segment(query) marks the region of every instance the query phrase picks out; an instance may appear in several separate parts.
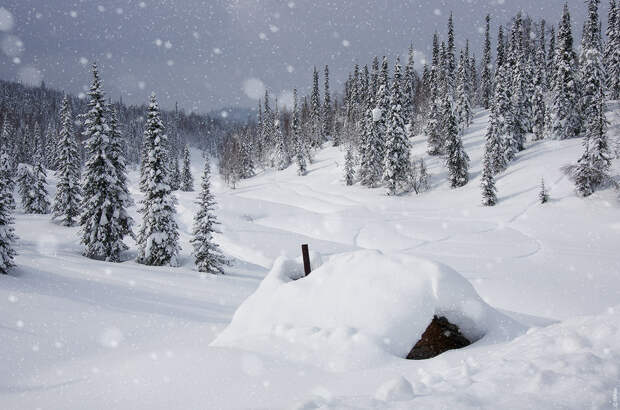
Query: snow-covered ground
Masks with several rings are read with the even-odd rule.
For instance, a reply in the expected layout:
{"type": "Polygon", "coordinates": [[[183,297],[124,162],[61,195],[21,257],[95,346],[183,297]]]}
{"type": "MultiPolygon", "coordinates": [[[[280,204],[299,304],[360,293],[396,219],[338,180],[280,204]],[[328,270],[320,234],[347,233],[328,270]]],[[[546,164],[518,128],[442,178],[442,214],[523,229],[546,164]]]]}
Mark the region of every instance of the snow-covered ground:
{"type": "MultiPolygon", "coordinates": [[[[17,215],[18,268],[0,281],[0,409],[97,409],[336,408],[618,408],[620,397],[620,216],[617,193],[607,189],[585,199],[575,197],[573,184],[558,170],[580,157],[581,140],[535,142],[498,178],[499,204],[491,208],[480,206],[480,174],[487,115],[480,111],[465,137],[465,147],[471,159],[471,183],[455,191],[447,186],[445,170],[436,159],[428,160],[434,189],[419,196],[385,197],[384,190],[343,186],[343,152],[330,146],[318,152],[307,176],[297,177],[294,170],[268,171],[241,183],[232,191],[214,176],[222,233],[217,237],[225,252],[236,259],[227,276],[206,276],[193,270],[189,242],[196,193],[178,192],[182,249],[181,268],[154,268],[136,264],[133,259],[117,265],[82,258],[76,228],[65,228],[50,222],[49,216],[17,215]],[[423,361],[408,361],[394,356],[353,368],[330,369],[321,358],[311,363],[285,357],[297,352],[295,345],[279,358],[260,350],[209,346],[229,324],[236,310],[257,288],[277,258],[298,258],[302,242],[326,260],[343,253],[368,249],[408,260],[430,259],[449,266],[467,279],[485,302],[530,329],[493,343],[479,343],[423,361]],[[540,206],[537,197],[541,176],[551,190],[551,202],[540,206]]],[[[620,113],[616,104],[609,137],[619,136],[620,113]]],[[[200,153],[192,153],[196,189],[202,167],[200,153]]],[[[422,137],[413,138],[413,155],[423,155],[426,145],[422,137]]],[[[140,200],[135,172],[130,176],[136,201],[140,200]]],[[[330,301],[317,297],[316,303],[336,303],[332,286],[330,301]]],[[[315,285],[302,302],[321,291],[315,285]]],[[[133,242],[127,259],[136,256],[133,242]]],[[[56,180],[50,175],[51,193],[56,180]]]]}

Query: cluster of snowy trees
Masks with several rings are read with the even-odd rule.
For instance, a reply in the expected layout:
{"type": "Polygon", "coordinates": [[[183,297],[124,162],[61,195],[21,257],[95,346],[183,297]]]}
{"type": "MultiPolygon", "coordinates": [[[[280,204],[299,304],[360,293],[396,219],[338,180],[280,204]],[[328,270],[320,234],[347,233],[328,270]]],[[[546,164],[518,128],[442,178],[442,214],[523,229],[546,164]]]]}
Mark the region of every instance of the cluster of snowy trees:
{"type": "MultiPolygon", "coordinates": [[[[68,97],[70,109],[74,112],[85,112],[87,108],[87,99],[85,95],[74,97],[46,87],[44,83],[39,87],[30,87],[15,83],[0,80],[0,139],[11,157],[15,166],[20,163],[34,164],[35,156],[40,155],[46,170],[56,170],[57,151],[62,119],[61,111],[64,99],[68,97]]],[[[171,149],[171,156],[175,158],[180,157],[184,146],[188,144],[207,150],[214,154],[220,143],[233,125],[219,115],[204,115],[196,113],[185,113],[181,108],[169,111],[162,110],[161,115],[168,132],[171,149]]],[[[124,104],[121,100],[111,104],[116,112],[119,127],[123,129],[123,150],[128,166],[140,164],[142,140],[144,134],[146,105],[132,106],[124,104]]],[[[78,136],[78,152],[83,162],[85,157],[83,139],[78,136]]],[[[80,136],[84,126],[82,122],[76,122],[74,126],[80,136]]]]}
{"type": "MultiPolygon", "coordinates": [[[[32,155],[34,164],[20,163],[16,171],[9,154],[13,145],[5,139],[0,147],[0,273],[6,273],[13,264],[15,238],[12,215],[15,205],[13,195],[15,177],[24,213],[47,214],[51,210],[55,219],[65,226],[78,226],[85,257],[119,263],[123,251],[128,248],[123,239],[128,236],[135,238],[138,245],[137,261],[144,264],[160,266],[164,265],[177,266],[179,249],[174,190],[193,191],[189,146],[185,144],[182,157],[183,165],[180,171],[178,157],[174,153],[174,144],[170,144],[156,99],[153,95],[147,108],[141,152],[140,189],[145,195],[140,204],[142,223],[136,236],[133,231],[134,222],[126,210],[134,204],[128,188],[125,152],[125,136],[118,120],[116,107],[106,101],[97,66],[93,64],[93,79],[87,98],[86,112],[79,117],[84,145],[84,165],[79,154],[78,139],[69,96],[63,99],[60,110],[60,125],[55,148],[55,170],[58,182],[52,207],[48,199],[43,150],[32,155]]],[[[192,240],[195,262],[201,272],[223,273],[223,266],[228,263],[213,238],[217,225],[214,196],[210,193],[209,164],[207,160],[202,182],[192,240]]]]}
{"type": "Polygon", "coordinates": [[[278,171],[294,165],[299,175],[304,175],[308,164],[312,162],[312,152],[328,140],[345,150],[344,181],[348,186],[357,182],[368,187],[384,186],[390,195],[412,191],[419,192],[429,185],[424,160],[409,158],[409,140],[420,133],[427,135],[428,155],[441,157],[447,169],[450,187],[457,188],[469,182],[469,159],[462,142],[462,135],[472,122],[474,106],[490,110],[482,182],[483,204],[490,205],[497,203],[495,179],[526,146],[527,141],[584,137],[585,153],[576,166],[566,168],[576,180],[577,190],[581,195],[588,195],[610,179],[607,175],[611,153],[605,134],[605,98],[620,98],[620,14],[616,0],[610,0],[606,41],[603,41],[598,13],[599,0],[587,0],[588,17],[584,26],[580,56],[575,52],[569,9],[565,6],[557,28],[518,13],[507,28],[499,25],[495,57],[492,50],[491,19],[487,15],[481,62],[471,53],[468,40],[462,50],[456,51],[453,18],[449,17],[445,42],[437,32],[433,37],[432,58],[419,75],[414,68],[414,50],[412,45],[404,67],[397,57],[390,75],[388,59],[375,57],[370,65],[355,65],[345,84],[342,95],[329,93],[329,68],[325,65],[323,95],[321,99],[318,70],[314,68],[310,95],[299,99],[295,90],[293,107],[281,110],[268,94],[259,102],[257,123],[235,129],[220,147],[220,171],[233,186],[240,179],[253,176],[257,167],[272,167],[278,171]]]}

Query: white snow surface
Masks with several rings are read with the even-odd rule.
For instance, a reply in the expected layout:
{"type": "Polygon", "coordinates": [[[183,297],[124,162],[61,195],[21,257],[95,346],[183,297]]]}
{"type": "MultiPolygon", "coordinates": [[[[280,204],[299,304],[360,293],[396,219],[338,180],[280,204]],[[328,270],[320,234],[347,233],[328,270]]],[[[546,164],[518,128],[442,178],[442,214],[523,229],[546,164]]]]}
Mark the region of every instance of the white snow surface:
{"type": "Polygon", "coordinates": [[[509,340],[524,332],[525,327],[487,305],[465,278],[446,266],[405,254],[384,254],[376,250],[362,250],[333,256],[304,279],[302,262],[280,257],[254,294],[239,307],[231,323],[212,344],[212,346],[232,346],[316,365],[329,370],[350,370],[367,366],[379,366],[392,360],[390,356],[404,358],[419,339],[434,315],[443,316],[456,325],[469,340],[491,343],[509,340]]]}
{"type": "MultiPolygon", "coordinates": [[[[464,146],[471,159],[471,180],[465,187],[450,190],[440,158],[424,158],[432,176],[432,190],[419,196],[386,197],[385,190],[343,185],[344,152],[332,146],[317,152],[306,176],[298,177],[293,166],[281,172],[266,171],[230,189],[214,174],[213,181],[222,233],[216,236],[224,252],[236,261],[225,276],[208,276],[194,270],[189,242],[197,192],[176,192],[181,249],[178,268],[144,266],[135,263],[136,247],[132,240],[124,262],[117,264],[84,259],[76,228],[65,228],[50,221],[50,215],[26,215],[16,210],[17,269],[0,277],[0,409],[281,409],[300,408],[449,409],[508,408],[617,409],[620,392],[620,216],[617,193],[607,188],[585,199],[576,197],[573,186],[559,168],[580,158],[582,140],[528,142],[527,147],[497,180],[499,203],[491,208],[480,206],[480,172],[488,113],[478,111],[471,127],[464,134],[464,146]],[[264,349],[248,336],[248,346],[224,347],[210,345],[224,342],[238,319],[256,294],[272,292],[282,301],[303,290],[321,295],[312,307],[320,312],[328,292],[336,292],[335,284],[318,285],[321,276],[368,294],[361,281],[344,281],[355,273],[335,268],[349,260],[360,262],[367,259],[396,268],[382,271],[381,278],[399,278],[399,284],[381,283],[374,294],[392,289],[395,295],[417,294],[429,299],[428,305],[412,300],[406,303],[394,297],[386,308],[410,319],[414,308],[431,315],[446,299],[428,291],[433,273],[444,278],[439,289],[456,289],[468,297],[447,300],[475,300],[490,317],[510,317],[529,329],[493,339],[488,335],[467,348],[450,351],[430,360],[411,361],[400,358],[405,346],[380,344],[376,334],[417,334],[422,318],[414,317],[410,327],[390,319],[380,329],[370,302],[363,308],[370,318],[341,306],[332,318],[318,318],[304,309],[304,321],[281,327],[284,336],[256,327],[279,345],[264,349]],[[293,283],[275,273],[300,273],[296,259],[304,242],[315,252],[314,273],[293,283]],[[309,354],[308,343],[319,340],[320,351],[339,359],[332,368],[324,357],[304,361],[298,354],[309,354]],[[540,206],[537,195],[541,176],[550,188],[551,202],[540,206]],[[344,356],[328,353],[329,340],[347,342],[337,346],[344,356]],[[403,271],[403,261],[415,261],[426,268],[403,271]],[[411,384],[413,394],[405,394],[404,380],[411,384]],[[352,346],[358,333],[362,347],[352,346]],[[278,263],[295,267],[278,270],[278,263]],[[397,305],[413,308],[403,313],[397,305]]],[[[302,308],[293,302],[259,319],[263,323],[276,323],[302,308]]],[[[620,106],[615,102],[608,134],[614,143],[620,135],[620,106]]],[[[418,135],[410,138],[413,156],[424,156],[426,138],[418,135]]],[[[198,181],[203,164],[199,151],[192,152],[192,172],[198,181]]],[[[129,177],[135,204],[141,199],[135,170],[129,177]]],[[[369,267],[361,269],[366,281],[380,276],[369,267]]],[[[54,195],[56,179],[48,172],[50,198],[54,195]]],[[[612,175],[618,175],[620,162],[614,159],[612,175]]],[[[261,310],[275,309],[275,303],[260,306],[261,310]]],[[[478,319],[472,322],[479,326],[493,322],[478,319]]],[[[344,304],[352,299],[331,294],[344,304]]],[[[310,293],[299,298],[309,305],[310,293]]],[[[129,213],[140,223],[135,207],[129,213]]]]}

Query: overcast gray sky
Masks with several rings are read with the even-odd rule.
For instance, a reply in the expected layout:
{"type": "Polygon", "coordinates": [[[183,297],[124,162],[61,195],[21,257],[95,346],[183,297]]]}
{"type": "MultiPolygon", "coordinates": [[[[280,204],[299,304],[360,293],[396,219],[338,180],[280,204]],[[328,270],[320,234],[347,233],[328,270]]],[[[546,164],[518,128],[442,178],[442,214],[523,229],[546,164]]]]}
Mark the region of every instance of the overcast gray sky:
{"type": "MultiPolygon", "coordinates": [[[[2,0],[0,4],[0,34],[2,49],[0,60],[0,79],[35,81],[42,79],[48,86],[78,94],[86,89],[90,80],[88,66],[94,60],[99,61],[107,95],[132,103],[145,103],[149,92],[156,91],[164,107],[172,107],[176,101],[187,110],[207,111],[229,105],[254,106],[263,86],[284,99],[294,86],[305,92],[311,81],[312,66],[329,64],[332,71],[332,89],[340,90],[348,71],[355,62],[366,63],[375,55],[404,54],[411,41],[419,52],[418,63],[427,55],[434,29],[444,33],[449,11],[454,11],[457,40],[461,46],[468,37],[479,57],[484,15],[491,12],[494,38],[499,23],[505,23],[520,9],[532,16],[545,18],[550,23],[557,24],[564,1],[558,0],[313,0],[2,0]]],[[[579,39],[585,10],[584,0],[569,0],[574,29],[579,39]]],[[[605,25],[608,2],[604,0],[601,9],[605,25]]]]}

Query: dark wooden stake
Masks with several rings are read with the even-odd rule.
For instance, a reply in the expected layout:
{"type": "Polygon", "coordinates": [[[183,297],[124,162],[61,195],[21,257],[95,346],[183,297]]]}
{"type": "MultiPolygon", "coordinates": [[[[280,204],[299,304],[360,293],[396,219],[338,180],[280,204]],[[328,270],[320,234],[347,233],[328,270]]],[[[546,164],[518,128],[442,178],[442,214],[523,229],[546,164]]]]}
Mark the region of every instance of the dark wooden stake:
{"type": "Polygon", "coordinates": [[[303,260],[305,276],[309,275],[311,271],[311,267],[310,263],[309,252],[308,244],[301,244],[303,260]]]}

